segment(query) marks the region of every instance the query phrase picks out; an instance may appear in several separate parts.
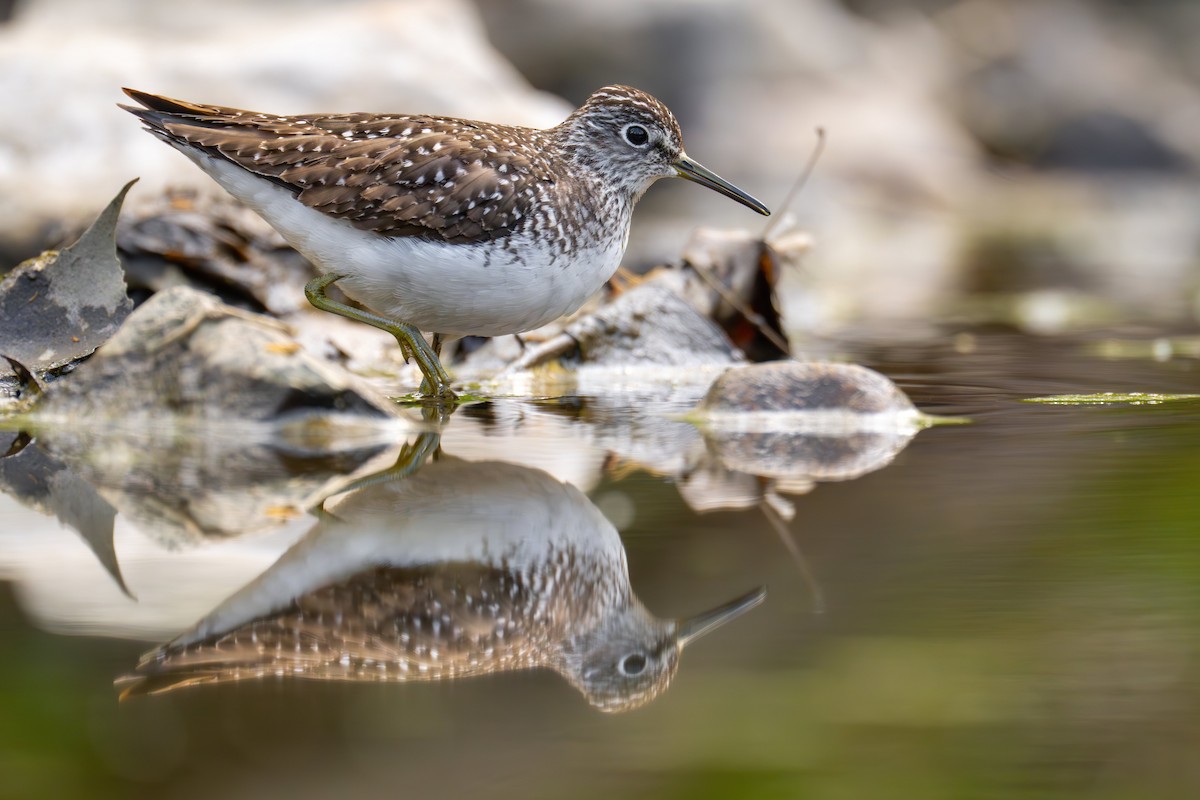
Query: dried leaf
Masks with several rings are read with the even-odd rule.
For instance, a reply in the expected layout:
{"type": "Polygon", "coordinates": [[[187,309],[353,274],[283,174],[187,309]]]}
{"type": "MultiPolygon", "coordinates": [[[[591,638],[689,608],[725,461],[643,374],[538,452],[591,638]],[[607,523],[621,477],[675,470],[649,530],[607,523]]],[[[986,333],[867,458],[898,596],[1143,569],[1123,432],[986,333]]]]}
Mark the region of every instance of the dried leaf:
{"type": "Polygon", "coordinates": [[[116,250],[115,232],[118,215],[132,181],[122,189],[79,240],[62,251],[49,251],[18,266],[0,281],[0,353],[19,362],[35,375],[42,375],[88,355],[109,339],[132,310],[132,304],[127,296],[123,272],[116,250]]]}

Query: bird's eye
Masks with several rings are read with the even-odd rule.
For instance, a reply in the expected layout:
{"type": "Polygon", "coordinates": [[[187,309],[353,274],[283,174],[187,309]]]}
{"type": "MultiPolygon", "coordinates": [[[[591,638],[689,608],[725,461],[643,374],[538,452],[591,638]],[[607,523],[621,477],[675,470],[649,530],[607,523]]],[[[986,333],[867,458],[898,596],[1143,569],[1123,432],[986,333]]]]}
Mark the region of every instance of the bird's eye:
{"type": "Polygon", "coordinates": [[[638,652],[627,656],[620,662],[620,669],[623,674],[628,675],[636,675],[641,673],[646,667],[646,657],[638,652]]]}
{"type": "Polygon", "coordinates": [[[649,141],[650,136],[648,132],[643,126],[635,124],[630,124],[625,127],[623,131],[624,137],[628,143],[636,147],[641,147],[646,145],[649,141]]]}

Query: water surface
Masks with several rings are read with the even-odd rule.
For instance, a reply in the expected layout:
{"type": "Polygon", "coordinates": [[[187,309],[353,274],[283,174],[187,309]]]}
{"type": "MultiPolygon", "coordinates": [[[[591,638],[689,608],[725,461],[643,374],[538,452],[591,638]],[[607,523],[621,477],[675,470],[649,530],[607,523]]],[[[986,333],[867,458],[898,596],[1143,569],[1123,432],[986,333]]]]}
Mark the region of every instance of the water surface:
{"type": "MultiPolygon", "coordinates": [[[[668,682],[629,710],[603,714],[562,668],[510,669],[453,680],[321,680],[276,673],[122,699],[114,681],[135,671],[142,654],[188,630],[327,520],[290,511],[274,499],[319,496],[351,472],[369,473],[395,463],[399,445],[332,462],[225,455],[220,472],[177,458],[153,471],[123,465],[110,449],[57,451],[77,480],[79,504],[99,500],[117,509],[112,543],[85,537],[9,497],[0,497],[0,771],[3,797],[325,797],[339,795],[542,797],[1193,797],[1200,793],[1200,676],[1195,633],[1200,624],[1200,403],[1037,405],[1027,397],[1111,391],[1199,392],[1200,366],[1194,357],[1103,357],[1101,344],[1118,333],[1040,339],[998,330],[829,343],[822,349],[887,373],[928,413],[971,418],[972,424],[925,429],[854,478],[777,456],[759,475],[730,472],[696,430],[672,417],[695,393],[657,402],[629,393],[538,400],[501,399],[459,410],[442,433],[441,456],[392,479],[395,486],[458,462],[494,462],[477,481],[449,482],[429,542],[487,527],[503,515],[516,540],[576,544],[628,562],[628,590],[655,620],[684,619],[765,585],[767,601],[686,646],[668,682]],[[482,484],[502,479],[527,487],[480,502],[482,484]],[[565,492],[556,506],[528,487],[565,492]]],[[[356,488],[390,497],[372,523],[396,563],[416,545],[397,532],[429,518],[374,484],[356,488]]],[[[478,564],[478,547],[442,561],[478,564]]],[[[364,570],[383,546],[362,546],[364,570]]],[[[555,634],[566,638],[583,623],[567,620],[555,634]]]]}

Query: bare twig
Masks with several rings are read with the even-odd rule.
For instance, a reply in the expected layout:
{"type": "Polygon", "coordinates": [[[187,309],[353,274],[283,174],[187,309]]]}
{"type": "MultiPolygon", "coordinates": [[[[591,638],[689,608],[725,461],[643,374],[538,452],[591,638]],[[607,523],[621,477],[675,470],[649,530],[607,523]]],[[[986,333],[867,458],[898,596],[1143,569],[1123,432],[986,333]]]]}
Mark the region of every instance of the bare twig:
{"type": "Polygon", "coordinates": [[[778,223],[786,214],[794,200],[811,176],[817,162],[823,152],[826,138],[825,128],[818,126],[815,130],[817,140],[809,159],[803,171],[791,187],[778,211],[767,224],[762,233],[762,238],[764,242],[778,223]]]}

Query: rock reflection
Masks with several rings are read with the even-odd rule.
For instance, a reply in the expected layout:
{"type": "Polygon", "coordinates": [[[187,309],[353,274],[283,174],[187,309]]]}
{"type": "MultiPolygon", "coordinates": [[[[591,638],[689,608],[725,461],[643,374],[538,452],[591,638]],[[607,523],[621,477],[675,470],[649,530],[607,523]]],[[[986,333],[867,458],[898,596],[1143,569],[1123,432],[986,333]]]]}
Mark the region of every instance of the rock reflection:
{"type": "MultiPolygon", "coordinates": [[[[775,493],[804,494],[818,483],[854,479],[887,466],[932,419],[918,412],[906,395],[885,376],[855,364],[779,362],[732,369],[716,381],[697,410],[697,422],[702,426],[712,459],[730,473],[756,476],[768,482],[763,498],[770,500],[775,493]]],[[[693,503],[711,502],[713,496],[711,475],[702,474],[695,491],[681,484],[681,493],[693,503]]]]}
{"type": "Polygon", "coordinates": [[[0,492],[11,495],[23,504],[42,513],[55,516],[59,521],[77,532],[124,594],[131,595],[121,573],[113,542],[113,533],[116,510],[87,483],[60,461],[44,452],[27,433],[0,433],[0,449],[6,450],[0,458],[0,492]]]}
{"type": "Polygon", "coordinates": [[[59,426],[40,432],[32,442],[0,461],[0,489],[28,505],[55,514],[92,544],[104,535],[111,539],[113,514],[121,512],[140,530],[169,549],[179,549],[278,527],[345,475],[386,450],[381,437],[388,430],[365,421],[359,428],[305,419],[288,426],[235,426],[173,430],[169,425],[137,431],[109,425],[97,430],[59,426]],[[307,429],[319,429],[322,436],[344,435],[347,446],[304,449],[289,438],[299,439],[307,429]],[[98,532],[76,513],[82,499],[107,511],[107,533],[98,532]],[[39,489],[44,472],[70,490],[47,495],[39,489]]]}
{"type": "Polygon", "coordinates": [[[448,679],[544,667],[563,675],[597,710],[626,711],[649,702],[669,685],[685,645],[762,602],[766,593],[761,588],[696,617],[679,621],[654,618],[630,588],[624,549],[616,530],[583,493],[541,471],[502,462],[469,462],[442,455],[421,466],[437,448],[437,435],[424,434],[389,471],[360,482],[348,492],[328,502],[316,527],[261,575],[172,642],[146,654],[133,673],[119,680],[123,697],[164,692],[188,686],[284,675],[324,680],[395,681],[448,679]]]}

